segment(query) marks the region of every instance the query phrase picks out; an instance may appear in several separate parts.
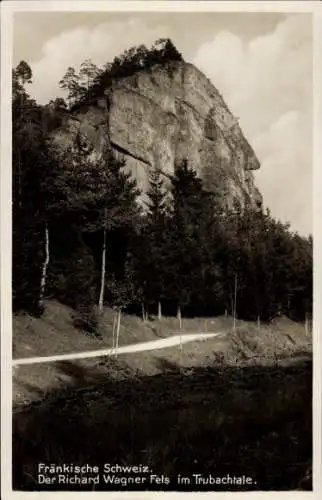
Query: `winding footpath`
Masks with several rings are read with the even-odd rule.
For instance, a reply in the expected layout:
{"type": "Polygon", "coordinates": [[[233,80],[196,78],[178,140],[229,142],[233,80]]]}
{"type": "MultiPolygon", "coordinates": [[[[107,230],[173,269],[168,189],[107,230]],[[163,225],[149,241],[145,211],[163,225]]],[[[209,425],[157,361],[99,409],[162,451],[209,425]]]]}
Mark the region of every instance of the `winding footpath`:
{"type": "Polygon", "coordinates": [[[103,349],[83,352],[49,356],[24,358],[12,360],[12,366],[15,367],[21,365],[40,363],[45,363],[58,361],[82,359],[87,358],[91,358],[103,356],[108,356],[118,354],[132,353],[155,350],[181,345],[189,342],[207,339],[207,338],[220,337],[224,336],[227,332],[220,332],[216,333],[186,333],[156,340],[121,346],[116,350],[115,348],[103,349]]]}

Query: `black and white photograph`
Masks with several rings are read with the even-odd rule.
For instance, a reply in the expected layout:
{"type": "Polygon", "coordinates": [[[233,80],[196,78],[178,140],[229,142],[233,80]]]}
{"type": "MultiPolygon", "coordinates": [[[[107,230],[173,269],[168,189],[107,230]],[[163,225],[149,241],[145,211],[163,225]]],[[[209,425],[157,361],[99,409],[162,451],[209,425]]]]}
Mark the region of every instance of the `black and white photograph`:
{"type": "Polygon", "coordinates": [[[66,492],[142,492],[186,492],[315,492],[313,455],[320,458],[320,441],[314,439],[313,354],[315,327],[313,309],[313,241],[314,84],[314,14],[312,9],[274,9],[271,2],[251,2],[251,9],[243,2],[234,9],[212,2],[184,2],[81,2],[84,8],[74,8],[79,2],[30,2],[6,2],[2,14],[12,13],[11,36],[6,82],[10,104],[10,122],[1,121],[11,139],[0,167],[9,176],[8,203],[1,212],[1,222],[10,210],[8,241],[1,240],[1,251],[9,248],[6,304],[10,304],[10,330],[2,331],[7,346],[2,377],[8,377],[6,407],[10,414],[9,447],[10,474],[11,492],[66,492]]]}

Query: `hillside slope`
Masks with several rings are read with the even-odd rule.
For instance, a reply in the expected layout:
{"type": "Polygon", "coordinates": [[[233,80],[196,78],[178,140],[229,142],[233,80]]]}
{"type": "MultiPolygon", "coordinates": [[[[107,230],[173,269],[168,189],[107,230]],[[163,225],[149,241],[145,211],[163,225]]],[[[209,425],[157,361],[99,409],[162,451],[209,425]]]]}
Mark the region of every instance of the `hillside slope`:
{"type": "MultiPolygon", "coordinates": [[[[274,324],[262,326],[260,330],[254,325],[244,324],[235,333],[229,333],[224,337],[184,345],[182,351],[178,346],[162,350],[108,357],[20,366],[14,369],[13,455],[15,464],[13,478],[15,488],[33,490],[56,489],[57,485],[38,485],[35,480],[37,464],[41,462],[60,463],[63,457],[66,463],[147,464],[154,473],[170,477],[170,485],[162,485],[162,489],[177,490],[273,490],[312,489],[311,463],[312,451],[312,382],[311,337],[306,335],[304,327],[283,318],[274,324]],[[189,476],[196,473],[217,475],[246,475],[252,478],[252,483],[242,487],[234,485],[178,485],[176,481],[178,474],[189,476]]],[[[101,482],[96,490],[116,490],[118,486],[101,482]]],[[[150,490],[161,489],[156,485],[150,484],[150,490]]],[[[86,490],[92,486],[84,485],[81,489],[86,490]]]]}
{"type": "MultiPolygon", "coordinates": [[[[132,379],[137,376],[151,376],[169,371],[177,367],[184,372],[197,367],[218,366],[225,367],[239,367],[251,365],[274,366],[278,363],[288,363],[294,359],[311,357],[312,336],[307,334],[303,325],[291,321],[285,318],[268,325],[262,325],[260,329],[252,323],[238,322],[238,330],[232,332],[232,318],[218,317],[217,318],[183,319],[183,332],[226,331],[227,335],[223,337],[203,340],[184,345],[157,350],[109,357],[103,356],[98,358],[35,364],[15,367],[13,380],[14,398],[14,406],[20,406],[32,401],[41,400],[53,390],[67,390],[74,387],[85,388],[103,379],[132,379]]],[[[73,310],[57,302],[48,302],[45,314],[42,318],[34,318],[26,314],[15,316],[14,321],[14,358],[51,355],[101,349],[112,346],[112,335],[113,315],[112,310],[106,309],[101,327],[102,339],[97,339],[73,327],[73,310]]],[[[120,345],[160,339],[178,333],[178,321],[174,318],[164,318],[160,321],[153,317],[144,324],[140,318],[125,315],[121,321],[120,345]]]]}

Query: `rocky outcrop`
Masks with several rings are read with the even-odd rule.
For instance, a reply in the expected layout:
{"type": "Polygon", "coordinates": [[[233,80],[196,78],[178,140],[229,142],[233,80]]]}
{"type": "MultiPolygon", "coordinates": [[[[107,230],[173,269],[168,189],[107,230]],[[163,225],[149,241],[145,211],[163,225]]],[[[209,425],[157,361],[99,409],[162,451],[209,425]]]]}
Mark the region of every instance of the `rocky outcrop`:
{"type": "Polygon", "coordinates": [[[136,179],[140,188],[145,192],[148,187],[148,173],[151,168],[158,168],[163,172],[166,178],[174,172],[175,165],[185,158],[195,168],[207,188],[217,192],[225,207],[233,208],[237,203],[239,207],[250,206],[254,208],[261,206],[262,198],[254,183],[253,173],[260,165],[252,149],[245,138],[237,120],[229,110],[220,94],[207,78],[193,65],[183,62],[177,62],[169,68],[159,65],[118,80],[105,90],[104,94],[88,105],[84,105],[66,117],[61,128],[55,132],[55,139],[61,143],[68,144],[79,131],[94,147],[94,154],[99,155],[106,144],[119,156],[126,159],[126,165],[136,179]]]}

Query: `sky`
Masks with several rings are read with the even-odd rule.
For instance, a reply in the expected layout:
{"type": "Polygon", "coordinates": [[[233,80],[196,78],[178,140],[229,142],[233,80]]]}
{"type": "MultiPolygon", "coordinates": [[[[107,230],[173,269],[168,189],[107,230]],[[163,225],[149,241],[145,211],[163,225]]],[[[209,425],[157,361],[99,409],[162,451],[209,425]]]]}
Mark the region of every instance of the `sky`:
{"type": "Polygon", "coordinates": [[[312,51],[313,42],[311,14],[243,13],[143,13],[73,12],[23,13],[15,13],[13,59],[15,65],[21,60],[26,60],[33,70],[33,82],[28,91],[41,104],[63,93],[59,88],[58,83],[69,65],[78,69],[82,61],[89,57],[96,65],[103,65],[128,48],[142,43],[150,46],[156,39],[167,36],[171,38],[186,60],[194,64],[207,75],[221,93],[232,112],[237,116],[245,135],[261,163],[261,167],[255,174],[255,181],[264,198],[264,206],[269,207],[273,215],[283,221],[290,222],[292,229],[306,235],[312,232],[312,51]]]}

